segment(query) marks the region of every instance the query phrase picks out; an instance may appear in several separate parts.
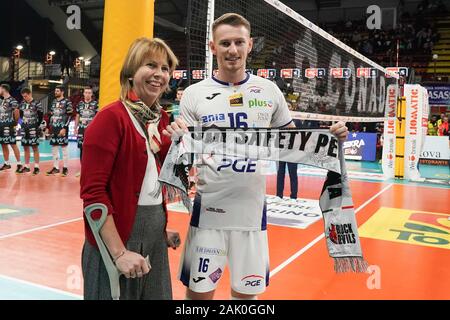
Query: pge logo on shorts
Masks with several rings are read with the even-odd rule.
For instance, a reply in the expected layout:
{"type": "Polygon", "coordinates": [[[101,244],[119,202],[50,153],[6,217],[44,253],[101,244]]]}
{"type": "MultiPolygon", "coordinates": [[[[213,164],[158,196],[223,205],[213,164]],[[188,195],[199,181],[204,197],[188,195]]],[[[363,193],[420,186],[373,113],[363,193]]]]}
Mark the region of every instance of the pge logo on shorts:
{"type": "Polygon", "coordinates": [[[262,285],[262,282],[265,278],[263,276],[257,275],[249,275],[241,279],[242,282],[244,282],[244,286],[256,287],[262,285]]]}

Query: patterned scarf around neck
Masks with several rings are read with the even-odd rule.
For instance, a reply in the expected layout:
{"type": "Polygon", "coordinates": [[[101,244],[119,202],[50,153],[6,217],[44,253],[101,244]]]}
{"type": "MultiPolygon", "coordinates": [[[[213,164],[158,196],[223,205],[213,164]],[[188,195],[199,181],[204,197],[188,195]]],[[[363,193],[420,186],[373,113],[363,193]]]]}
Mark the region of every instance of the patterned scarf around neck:
{"type": "Polygon", "coordinates": [[[158,125],[161,118],[161,106],[157,102],[150,107],[146,105],[143,101],[141,101],[133,91],[130,91],[126,100],[123,101],[123,102],[127,108],[133,115],[138,121],[146,136],[148,140],[151,149],[154,154],[160,151],[161,142],[161,138],[158,129],[158,125]]]}
{"type": "Polygon", "coordinates": [[[177,141],[173,141],[160,173],[159,181],[164,184],[168,191],[168,200],[174,200],[177,196],[181,197],[183,203],[192,213],[192,203],[188,196],[188,173],[192,163],[191,159],[192,155],[223,155],[262,160],[283,161],[310,165],[328,170],[327,177],[322,190],[319,202],[324,221],[326,242],[329,254],[334,260],[334,267],[336,272],[367,272],[368,265],[363,256],[358,234],[356,219],[341,144],[329,132],[321,130],[279,129],[235,129],[215,128],[211,130],[203,128],[202,130],[186,133],[177,141]]]}

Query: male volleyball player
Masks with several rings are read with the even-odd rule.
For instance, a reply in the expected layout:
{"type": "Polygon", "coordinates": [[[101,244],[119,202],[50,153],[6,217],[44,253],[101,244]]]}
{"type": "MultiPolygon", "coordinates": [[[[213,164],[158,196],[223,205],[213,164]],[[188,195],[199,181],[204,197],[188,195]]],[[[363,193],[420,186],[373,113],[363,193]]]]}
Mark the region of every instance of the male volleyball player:
{"type": "Polygon", "coordinates": [[[0,143],[2,147],[3,154],[4,160],[4,165],[0,167],[0,171],[7,170],[11,169],[11,165],[9,161],[9,150],[8,145],[10,145],[14,153],[17,163],[17,167],[16,172],[20,171],[22,167],[20,159],[20,153],[18,148],[16,144],[16,136],[15,127],[20,115],[18,108],[18,103],[16,99],[10,95],[10,86],[7,84],[2,84],[0,87],[0,94],[3,98],[0,103],[0,143]]]}
{"type": "MultiPolygon", "coordinates": [[[[212,299],[217,285],[228,261],[231,278],[231,298],[236,300],[255,299],[257,295],[264,292],[269,280],[269,259],[266,227],[265,178],[260,172],[259,164],[254,160],[220,156],[203,157],[198,166],[198,183],[189,230],[180,267],[179,278],[187,288],[186,299],[212,299]],[[237,167],[246,169],[237,171],[237,167]]],[[[277,86],[269,80],[245,73],[246,59],[252,48],[253,42],[250,36],[250,24],[243,16],[229,12],[213,22],[213,39],[210,43],[210,47],[217,60],[219,70],[217,76],[202,81],[187,88],[180,102],[181,117],[167,127],[166,134],[179,134],[189,126],[193,126],[199,122],[203,126],[215,125],[221,127],[294,127],[284,96],[277,86]]],[[[343,141],[349,132],[341,121],[330,128],[331,132],[343,141]]]]}
{"type": "Polygon", "coordinates": [[[21,142],[24,149],[25,157],[25,163],[23,168],[17,173],[26,173],[30,172],[30,146],[33,150],[34,158],[34,166],[33,175],[37,175],[40,171],[39,164],[40,157],[39,150],[39,139],[40,127],[43,117],[43,109],[41,103],[38,101],[34,100],[30,89],[26,87],[21,90],[21,93],[23,100],[20,105],[20,112],[22,120],[22,127],[24,131],[24,135],[22,138],[21,142]]]}
{"type": "MultiPolygon", "coordinates": [[[[98,102],[93,99],[93,91],[91,87],[86,87],[83,91],[83,100],[78,103],[76,110],[77,114],[75,120],[75,130],[77,137],[78,147],[80,150],[80,161],[81,163],[82,156],[84,136],[85,131],[97,113],[98,111],[98,102]]],[[[79,177],[79,172],[75,175],[79,177]]]]}
{"type": "Polygon", "coordinates": [[[63,157],[63,167],[61,175],[64,177],[68,175],[68,130],[73,111],[72,104],[70,100],[64,97],[64,92],[65,90],[63,86],[57,86],[54,91],[55,97],[51,106],[51,114],[49,122],[51,135],[50,144],[52,147],[52,154],[54,163],[53,168],[45,173],[48,175],[54,175],[59,173],[59,150],[58,146],[61,146],[63,157]]]}

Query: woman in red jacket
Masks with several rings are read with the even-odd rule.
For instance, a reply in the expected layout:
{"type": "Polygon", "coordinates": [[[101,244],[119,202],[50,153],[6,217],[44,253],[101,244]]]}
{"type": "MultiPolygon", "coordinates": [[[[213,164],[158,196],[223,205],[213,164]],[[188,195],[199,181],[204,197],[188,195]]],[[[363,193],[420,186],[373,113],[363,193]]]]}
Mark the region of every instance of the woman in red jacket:
{"type": "MultiPolygon", "coordinates": [[[[108,210],[108,216],[100,232],[102,238],[116,267],[126,277],[120,277],[120,291],[121,299],[172,299],[171,281],[169,268],[167,246],[176,247],[166,229],[167,218],[160,186],[158,180],[158,172],[170,145],[170,139],[160,133],[169,123],[169,118],[159,105],[158,101],[163,92],[167,90],[170,76],[178,63],[177,58],[165,42],[159,39],[138,38],[130,47],[121,70],[120,77],[121,90],[120,99],[101,110],[86,131],[83,152],[80,192],[84,207],[97,203],[105,205],[108,210]],[[148,256],[150,264],[144,259],[148,256]]],[[[111,294],[108,275],[91,229],[85,219],[85,232],[86,238],[82,255],[82,267],[84,279],[84,299],[111,299],[111,294]]],[[[98,218],[96,211],[93,218],[98,218]]]]}

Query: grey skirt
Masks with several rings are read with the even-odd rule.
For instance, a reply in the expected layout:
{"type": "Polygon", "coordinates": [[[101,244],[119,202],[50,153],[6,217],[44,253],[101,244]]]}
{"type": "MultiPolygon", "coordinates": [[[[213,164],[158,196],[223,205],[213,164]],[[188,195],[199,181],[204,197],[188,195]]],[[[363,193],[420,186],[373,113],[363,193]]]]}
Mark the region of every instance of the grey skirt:
{"type": "MultiPolygon", "coordinates": [[[[127,249],[140,254],[145,257],[148,255],[152,267],[149,273],[141,278],[127,279],[123,276],[120,277],[120,300],[168,300],[172,299],[172,294],[171,281],[168,257],[168,248],[165,238],[164,229],[166,222],[166,217],[162,205],[156,205],[154,206],[138,206],[135,221],[131,235],[126,245],[127,249]]],[[[85,240],[82,255],[82,269],[84,280],[84,300],[112,300],[108,275],[100,254],[98,250],[85,240]]]]}

